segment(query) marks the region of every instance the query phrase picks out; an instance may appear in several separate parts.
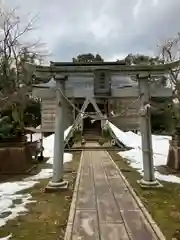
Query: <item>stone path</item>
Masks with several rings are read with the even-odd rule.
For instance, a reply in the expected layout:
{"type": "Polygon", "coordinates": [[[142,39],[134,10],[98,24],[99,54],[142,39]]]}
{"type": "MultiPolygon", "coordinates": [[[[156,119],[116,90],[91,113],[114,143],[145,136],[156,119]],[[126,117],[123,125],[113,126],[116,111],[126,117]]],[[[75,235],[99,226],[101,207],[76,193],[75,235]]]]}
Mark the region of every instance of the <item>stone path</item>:
{"type": "Polygon", "coordinates": [[[82,153],[79,171],[76,182],[76,186],[71,207],[68,223],[66,231],[65,240],[127,240],[131,239],[136,240],[153,240],[158,239],[143,214],[127,187],[117,168],[106,151],[85,151],[82,153]]]}

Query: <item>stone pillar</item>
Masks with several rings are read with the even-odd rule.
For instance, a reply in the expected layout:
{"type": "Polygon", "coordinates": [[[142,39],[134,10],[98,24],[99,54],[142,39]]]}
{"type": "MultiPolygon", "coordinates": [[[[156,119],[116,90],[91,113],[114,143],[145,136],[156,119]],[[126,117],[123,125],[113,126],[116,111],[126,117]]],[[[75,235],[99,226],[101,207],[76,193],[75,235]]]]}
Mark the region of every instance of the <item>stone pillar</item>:
{"type": "Polygon", "coordinates": [[[149,80],[149,75],[145,73],[138,76],[138,80],[140,93],[140,103],[141,101],[140,110],[140,127],[142,142],[142,147],[143,167],[143,173],[144,171],[143,179],[139,181],[141,187],[155,187],[160,186],[159,182],[155,180],[154,171],[153,160],[152,139],[151,133],[150,112],[150,103],[149,80]]]}
{"type": "Polygon", "coordinates": [[[65,123],[65,102],[64,98],[61,93],[65,94],[64,93],[65,87],[65,78],[59,79],[60,78],[56,79],[56,109],[55,128],[54,149],[53,170],[52,182],[51,180],[46,188],[48,190],[55,190],[67,188],[68,184],[67,182],[63,180],[63,167],[64,147],[64,133],[65,127],[64,129],[65,123]]]}

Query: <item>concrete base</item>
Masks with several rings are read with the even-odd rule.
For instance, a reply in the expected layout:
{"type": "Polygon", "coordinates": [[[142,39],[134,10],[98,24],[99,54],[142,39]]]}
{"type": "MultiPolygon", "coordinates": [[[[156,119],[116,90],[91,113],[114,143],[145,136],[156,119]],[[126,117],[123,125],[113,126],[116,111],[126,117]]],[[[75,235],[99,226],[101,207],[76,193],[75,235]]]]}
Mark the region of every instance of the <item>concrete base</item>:
{"type": "Polygon", "coordinates": [[[146,181],[143,179],[137,181],[141,188],[159,188],[164,186],[160,183],[160,182],[156,180],[152,181],[146,181]]]}
{"type": "Polygon", "coordinates": [[[68,182],[63,180],[63,181],[58,182],[54,182],[50,181],[46,187],[45,190],[47,192],[54,192],[61,191],[69,189],[68,188],[69,183],[68,182]]]}

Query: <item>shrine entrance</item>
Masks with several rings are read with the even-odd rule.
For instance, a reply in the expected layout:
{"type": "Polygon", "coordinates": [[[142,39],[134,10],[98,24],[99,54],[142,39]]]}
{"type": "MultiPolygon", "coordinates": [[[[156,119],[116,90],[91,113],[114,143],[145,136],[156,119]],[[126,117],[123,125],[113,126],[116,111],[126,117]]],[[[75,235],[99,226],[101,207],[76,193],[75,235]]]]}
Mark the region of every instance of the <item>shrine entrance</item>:
{"type": "Polygon", "coordinates": [[[83,124],[84,124],[83,133],[91,132],[92,133],[100,134],[101,132],[101,122],[102,121],[98,120],[92,123],[91,120],[93,120],[89,117],[87,117],[86,119],[85,117],[83,124]]]}
{"type": "MultiPolygon", "coordinates": [[[[101,127],[101,120],[99,120],[92,122],[90,117],[86,117],[85,119],[84,117],[83,124],[83,134],[91,134],[100,135],[102,130],[101,127]]],[[[89,103],[89,104],[86,109],[85,112],[86,113],[92,115],[96,115],[97,113],[93,105],[91,104],[93,103],[89,103]]],[[[101,105],[100,107],[98,103],[99,110],[100,109],[101,111],[101,105]]]]}

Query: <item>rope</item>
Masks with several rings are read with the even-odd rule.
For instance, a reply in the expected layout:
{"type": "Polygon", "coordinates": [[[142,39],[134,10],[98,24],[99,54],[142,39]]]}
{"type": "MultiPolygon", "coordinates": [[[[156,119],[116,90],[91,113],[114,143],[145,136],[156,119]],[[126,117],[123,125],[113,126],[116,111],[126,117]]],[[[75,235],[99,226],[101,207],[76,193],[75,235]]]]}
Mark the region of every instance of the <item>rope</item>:
{"type": "Polygon", "coordinates": [[[73,109],[74,109],[79,113],[83,114],[84,116],[84,118],[90,117],[92,120],[90,121],[94,121],[92,122],[99,120],[108,120],[112,119],[117,118],[124,115],[140,98],[141,96],[139,95],[137,99],[133,100],[131,104],[124,110],[119,114],[109,117],[96,117],[88,113],[86,113],[82,111],[72,103],[71,102],[65,95],[62,91],[61,89],[58,89],[65,100],[70,104],[73,109]]]}
{"type": "MultiPolygon", "coordinates": [[[[72,103],[71,102],[64,94],[61,90],[62,89],[58,89],[65,100],[70,104],[72,108],[76,110],[79,114],[83,114],[84,119],[85,118],[89,117],[93,120],[90,121],[92,122],[100,120],[109,120],[117,118],[123,116],[136,102],[140,99],[141,95],[139,95],[137,99],[133,100],[129,106],[118,114],[115,114],[117,115],[107,117],[107,116],[100,117],[99,118],[97,113],[95,117],[94,114],[86,113],[82,111],[72,103]]],[[[166,97],[163,99],[167,100],[166,99],[168,100],[172,98],[173,97],[166,97]]],[[[152,106],[154,105],[152,102],[152,106]]]]}
{"type": "Polygon", "coordinates": [[[84,118],[87,118],[89,116],[90,117],[92,116],[88,113],[86,113],[74,105],[64,94],[61,89],[58,89],[61,94],[66,101],[70,104],[70,106],[78,112],[78,114],[83,114],[84,118]]]}
{"type": "Polygon", "coordinates": [[[98,118],[100,117],[91,117],[94,119],[91,121],[104,120],[108,120],[112,119],[117,118],[124,115],[135,103],[139,100],[141,96],[139,95],[137,99],[133,100],[129,106],[120,113],[116,115],[108,117],[98,118]]]}

